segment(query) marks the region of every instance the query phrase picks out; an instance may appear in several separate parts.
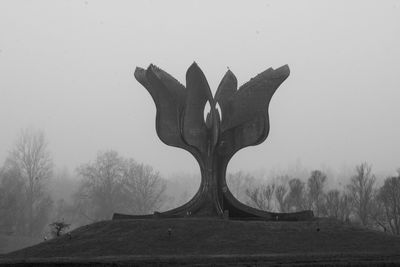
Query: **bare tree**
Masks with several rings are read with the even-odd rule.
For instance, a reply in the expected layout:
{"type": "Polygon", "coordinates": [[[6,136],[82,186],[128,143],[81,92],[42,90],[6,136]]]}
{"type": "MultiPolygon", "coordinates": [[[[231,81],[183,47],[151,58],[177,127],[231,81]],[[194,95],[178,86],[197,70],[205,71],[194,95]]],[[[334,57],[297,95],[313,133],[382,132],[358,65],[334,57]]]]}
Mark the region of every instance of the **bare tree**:
{"type": "Polygon", "coordinates": [[[328,191],[325,195],[324,209],[327,216],[333,218],[346,222],[350,222],[351,207],[352,203],[351,198],[347,192],[338,190],[339,189],[335,189],[328,191]]]}
{"type": "Polygon", "coordinates": [[[0,171],[0,231],[3,232],[11,233],[15,232],[20,233],[25,233],[25,202],[26,204],[25,197],[24,187],[25,182],[21,176],[18,169],[8,169],[2,168],[0,171]]]}
{"type": "Polygon", "coordinates": [[[315,170],[311,172],[311,176],[309,178],[307,182],[308,192],[307,198],[309,204],[309,208],[315,211],[316,216],[320,216],[323,214],[324,200],[324,194],[323,189],[327,176],[322,172],[318,170],[315,170]]]}
{"type": "Polygon", "coordinates": [[[353,208],[355,213],[363,226],[367,226],[368,225],[372,210],[375,178],[371,171],[371,166],[367,163],[362,163],[356,167],[356,174],[352,177],[348,186],[349,192],[353,201],[353,208]]]}
{"type": "Polygon", "coordinates": [[[75,207],[84,218],[88,221],[95,221],[99,220],[110,219],[114,212],[141,214],[145,214],[158,209],[163,205],[166,198],[165,192],[166,188],[166,184],[159,174],[150,166],[136,163],[133,159],[125,159],[119,155],[116,151],[99,152],[94,163],[84,164],[77,169],[78,174],[83,177],[83,182],[75,196],[75,207]]]}
{"type": "Polygon", "coordinates": [[[300,179],[296,178],[292,178],[289,182],[289,192],[286,197],[287,204],[289,208],[290,211],[299,211],[305,209],[305,204],[306,206],[305,199],[305,184],[300,179]]]}
{"type": "Polygon", "coordinates": [[[346,222],[350,222],[350,216],[352,212],[352,205],[353,201],[350,193],[346,192],[342,192],[341,197],[340,195],[340,200],[339,219],[342,221],[346,222]]]}
{"type": "Polygon", "coordinates": [[[334,218],[339,219],[340,215],[340,191],[336,189],[335,189],[327,192],[327,193],[325,196],[325,207],[327,216],[330,217],[334,218]]]}
{"type": "Polygon", "coordinates": [[[383,228],[385,228],[385,222],[390,228],[390,230],[393,234],[400,235],[400,171],[398,177],[390,177],[386,178],[383,186],[379,190],[377,195],[378,205],[381,204],[376,210],[382,212],[377,214],[378,221],[383,228]]]}
{"type": "Polygon", "coordinates": [[[42,230],[46,222],[44,219],[47,215],[49,207],[52,205],[51,200],[45,189],[45,181],[52,175],[53,163],[47,148],[47,143],[43,132],[27,128],[29,129],[22,130],[18,137],[14,147],[10,153],[6,161],[5,166],[6,169],[17,169],[24,182],[24,191],[27,222],[26,232],[33,235],[42,230]]]}
{"type": "Polygon", "coordinates": [[[275,193],[275,197],[278,204],[278,210],[281,212],[287,212],[289,209],[288,204],[286,200],[286,195],[288,190],[286,185],[285,184],[281,184],[281,185],[276,186],[275,193]]]}
{"type": "Polygon", "coordinates": [[[373,225],[374,226],[378,226],[376,227],[380,228],[385,232],[391,231],[389,224],[389,221],[386,215],[386,212],[385,205],[380,195],[380,189],[378,189],[374,190],[374,200],[371,209],[371,221],[373,225]]]}
{"type": "Polygon", "coordinates": [[[70,226],[70,224],[66,223],[63,221],[56,221],[49,224],[49,225],[51,229],[51,233],[53,237],[60,237],[70,226]]]}
{"type": "Polygon", "coordinates": [[[253,186],[255,182],[255,178],[250,174],[242,171],[237,171],[239,172],[232,173],[228,173],[227,178],[227,184],[230,190],[234,196],[238,199],[242,201],[246,201],[247,197],[246,188],[254,187],[253,186]]]}
{"type": "Polygon", "coordinates": [[[165,192],[166,188],[166,183],[160,176],[160,174],[154,170],[150,165],[138,164],[133,160],[129,160],[127,165],[124,182],[124,189],[127,190],[127,195],[130,205],[129,209],[136,214],[144,214],[156,211],[163,205],[166,198],[165,192]]]}
{"type": "Polygon", "coordinates": [[[274,194],[275,188],[275,184],[270,184],[268,185],[262,185],[252,188],[247,188],[245,192],[246,192],[246,194],[249,199],[248,204],[262,210],[270,211],[273,208],[272,203],[272,199],[274,194]]]}
{"type": "Polygon", "coordinates": [[[124,201],[124,197],[123,184],[125,172],[125,162],[123,158],[119,156],[117,152],[110,150],[112,151],[99,152],[96,158],[95,162],[82,165],[77,168],[77,172],[83,179],[81,187],[77,195],[80,208],[85,207],[87,208],[81,210],[85,217],[91,218],[94,220],[110,219],[114,212],[122,208],[124,201]]]}

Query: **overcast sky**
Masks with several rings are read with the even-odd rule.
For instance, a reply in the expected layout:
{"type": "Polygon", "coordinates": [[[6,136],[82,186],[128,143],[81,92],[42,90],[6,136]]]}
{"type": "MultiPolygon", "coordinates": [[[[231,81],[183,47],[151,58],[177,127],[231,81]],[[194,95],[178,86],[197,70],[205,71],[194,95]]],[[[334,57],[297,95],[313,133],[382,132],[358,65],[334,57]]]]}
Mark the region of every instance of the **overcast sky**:
{"type": "Polygon", "coordinates": [[[285,64],[289,65],[291,74],[274,95],[269,108],[271,127],[268,139],[260,146],[247,148],[237,153],[228,167],[230,171],[243,170],[251,171],[284,169],[300,163],[310,169],[328,166],[334,170],[368,161],[376,172],[393,173],[400,165],[400,1],[206,1],[0,1],[0,162],[4,161],[20,129],[28,127],[44,130],[56,165],[73,169],[78,165],[93,160],[98,150],[115,149],[123,155],[152,165],[166,175],[179,171],[198,172],[199,168],[193,157],[186,151],[164,145],[158,138],[155,131],[155,106],[149,94],[134,78],[133,73],[136,66],[146,67],[153,62],[185,84],[185,72],[192,62],[196,61],[205,74],[214,93],[228,67],[237,75],[239,86],[269,67],[277,68],[285,64]]]}

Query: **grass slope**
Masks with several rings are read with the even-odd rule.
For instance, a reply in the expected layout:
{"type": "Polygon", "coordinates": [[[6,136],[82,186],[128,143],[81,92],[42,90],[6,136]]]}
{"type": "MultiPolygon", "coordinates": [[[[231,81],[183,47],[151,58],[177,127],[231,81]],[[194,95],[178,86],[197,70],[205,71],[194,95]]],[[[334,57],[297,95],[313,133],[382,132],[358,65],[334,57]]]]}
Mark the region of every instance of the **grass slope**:
{"type": "Polygon", "coordinates": [[[41,259],[45,261],[57,260],[59,262],[96,260],[101,262],[118,261],[131,261],[140,262],[145,265],[146,261],[169,262],[177,261],[181,264],[186,261],[193,263],[197,261],[223,262],[260,261],[264,262],[277,259],[281,262],[290,261],[291,263],[312,262],[352,261],[361,261],[366,260],[370,262],[393,260],[400,263],[400,238],[383,233],[364,229],[344,224],[331,220],[321,220],[305,222],[272,222],[250,221],[231,221],[216,219],[201,219],[190,218],[186,219],[159,219],[137,220],[103,221],[79,228],[71,232],[71,238],[67,235],[38,244],[6,255],[6,259],[41,259]],[[168,228],[173,230],[170,238],[168,234],[168,228]]]}
{"type": "Polygon", "coordinates": [[[7,253],[8,253],[15,250],[34,245],[39,243],[42,239],[29,237],[25,236],[11,235],[6,235],[0,234],[0,254],[7,253]]]}

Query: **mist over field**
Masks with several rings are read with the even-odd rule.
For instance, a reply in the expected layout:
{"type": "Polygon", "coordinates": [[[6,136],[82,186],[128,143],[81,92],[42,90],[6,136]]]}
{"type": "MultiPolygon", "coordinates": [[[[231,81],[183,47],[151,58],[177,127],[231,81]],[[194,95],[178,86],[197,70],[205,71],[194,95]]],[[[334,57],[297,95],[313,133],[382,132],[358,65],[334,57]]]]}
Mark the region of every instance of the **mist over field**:
{"type": "Polygon", "coordinates": [[[239,86],[266,69],[289,65],[290,75],[273,96],[269,107],[270,131],[267,140],[260,145],[240,150],[229,163],[227,181],[232,193],[242,202],[260,209],[286,212],[310,209],[318,216],[331,217],[399,235],[400,214],[385,215],[377,212],[393,206],[386,197],[389,189],[400,190],[400,104],[400,1],[394,1],[150,1],[18,1],[1,1],[0,9],[0,254],[53,237],[55,233],[49,223],[66,222],[68,230],[96,221],[110,219],[113,213],[146,214],[170,209],[186,203],[196,192],[200,184],[200,169],[193,156],[183,150],[163,144],[155,132],[155,105],[148,92],[132,76],[136,67],[146,68],[152,63],[163,69],[185,85],[185,74],[191,63],[196,62],[203,71],[214,94],[225,72],[229,69],[236,75],[239,86]],[[364,200],[365,193],[369,199],[362,210],[356,207],[364,200]],[[104,175],[104,170],[112,170],[113,175],[104,175]]]}

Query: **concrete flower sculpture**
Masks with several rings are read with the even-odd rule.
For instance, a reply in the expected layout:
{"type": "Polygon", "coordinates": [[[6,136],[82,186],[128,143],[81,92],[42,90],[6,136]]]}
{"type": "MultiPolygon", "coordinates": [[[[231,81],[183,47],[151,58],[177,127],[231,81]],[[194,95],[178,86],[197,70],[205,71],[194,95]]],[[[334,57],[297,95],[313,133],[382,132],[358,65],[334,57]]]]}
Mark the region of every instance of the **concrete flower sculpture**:
{"type": "Polygon", "coordinates": [[[135,72],[135,77],[148,91],[151,95],[157,108],[156,121],[156,130],[159,137],[165,144],[185,149],[193,155],[199,164],[201,172],[201,182],[199,190],[189,202],[182,206],[175,209],[160,213],[156,212],[152,215],[139,216],[114,214],[114,219],[146,217],[154,216],[163,217],[208,216],[224,216],[231,218],[273,220],[301,220],[313,218],[312,211],[306,211],[294,213],[275,213],[258,210],[245,205],[237,200],[231,193],[226,183],[226,169],[229,161],[236,152],[245,147],[260,144],[267,138],[269,131],[269,122],[268,109],[269,103],[276,89],[286,80],[290,73],[288,65],[275,69],[270,68],[253,78],[238,89],[236,76],[228,70],[219,85],[214,98],[205,76],[197,64],[193,63],[186,72],[186,88],[170,75],[154,65],[150,65],[147,69],[137,68],[135,72]],[[204,112],[207,102],[211,108],[205,118],[204,112]]]}

